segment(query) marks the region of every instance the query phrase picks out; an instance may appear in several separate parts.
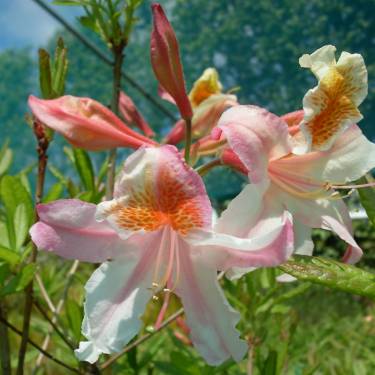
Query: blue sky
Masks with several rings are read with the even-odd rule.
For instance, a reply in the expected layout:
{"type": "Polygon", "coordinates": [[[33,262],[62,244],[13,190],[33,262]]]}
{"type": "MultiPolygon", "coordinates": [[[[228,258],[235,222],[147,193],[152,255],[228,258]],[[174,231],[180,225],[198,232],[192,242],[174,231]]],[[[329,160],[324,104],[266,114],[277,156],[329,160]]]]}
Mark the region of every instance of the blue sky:
{"type": "MultiPolygon", "coordinates": [[[[60,26],[52,17],[43,10],[32,0],[1,0],[0,21],[0,51],[7,48],[19,48],[28,47],[37,48],[46,44],[46,42],[60,26]]],[[[75,17],[82,12],[79,7],[67,6],[59,6],[51,5],[52,0],[43,0],[50,5],[66,19],[71,22],[74,22],[75,17]]]]}

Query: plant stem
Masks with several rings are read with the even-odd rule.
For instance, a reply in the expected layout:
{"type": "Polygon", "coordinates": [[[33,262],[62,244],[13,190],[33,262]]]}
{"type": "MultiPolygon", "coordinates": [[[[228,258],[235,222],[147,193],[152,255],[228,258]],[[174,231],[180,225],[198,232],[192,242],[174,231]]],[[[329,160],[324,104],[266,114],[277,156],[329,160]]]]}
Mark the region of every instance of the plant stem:
{"type": "MultiPolygon", "coordinates": [[[[80,374],[82,373],[78,370],[68,365],[56,358],[52,355],[44,350],[37,344],[32,340],[29,338],[26,340],[34,347],[48,358],[58,364],[75,373],[80,374]]],[[[23,337],[23,333],[5,319],[3,319],[0,315],[0,321],[9,328],[17,334],[23,337]]]]}
{"type": "MultiPolygon", "coordinates": [[[[37,182],[35,196],[35,201],[37,205],[41,202],[43,194],[46,169],[48,159],[47,152],[49,144],[49,140],[42,124],[36,120],[34,122],[34,131],[38,144],[37,148],[38,158],[38,169],[37,182]]],[[[26,294],[23,322],[22,337],[19,351],[17,371],[16,375],[23,375],[24,371],[24,364],[27,346],[29,339],[29,332],[32,308],[33,300],[33,279],[25,289],[25,296],[26,294]]],[[[37,256],[37,247],[33,244],[31,257],[30,259],[30,263],[35,263],[37,256]]],[[[37,210],[35,213],[36,220],[38,220],[37,210]]]]}
{"type": "MultiPolygon", "coordinates": [[[[113,85],[111,106],[111,110],[117,115],[119,114],[119,97],[121,86],[121,78],[123,58],[124,58],[123,52],[125,45],[121,45],[117,47],[114,46],[112,50],[114,59],[113,68],[113,85]]],[[[110,151],[109,156],[108,168],[107,175],[106,198],[107,200],[111,200],[113,198],[114,182],[115,178],[116,160],[117,151],[115,148],[110,151]]]]}
{"type": "MultiPolygon", "coordinates": [[[[66,277],[66,281],[65,286],[62,297],[60,299],[56,307],[53,312],[52,320],[55,324],[57,321],[58,315],[59,315],[62,309],[64,304],[67,297],[68,291],[72,281],[72,279],[79,265],[79,261],[75,260],[72,265],[66,277]]],[[[49,344],[52,331],[52,329],[46,336],[41,347],[45,350],[47,349],[49,344]]],[[[35,367],[36,371],[41,365],[43,360],[43,353],[40,353],[37,359],[35,367]]]]}
{"type": "Polygon", "coordinates": [[[195,169],[198,174],[202,176],[203,176],[207,173],[212,169],[217,166],[223,165],[222,164],[221,160],[217,158],[218,159],[214,159],[207,163],[202,165],[195,169]]]}
{"type": "MultiPolygon", "coordinates": [[[[8,330],[6,325],[2,323],[0,323],[0,354],[2,374],[5,375],[11,375],[10,349],[8,333],[8,330]]],[[[1,320],[6,320],[6,311],[4,307],[4,305],[0,305],[0,316],[1,320]]]]}
{"type": "Polygon", "coordinates": [[[191,118],[186,118],[185,121],[185,155],[184,155],[186,163],[189,164],[190,162],[190,152],[192,140],[192,122],[191,118]]]}

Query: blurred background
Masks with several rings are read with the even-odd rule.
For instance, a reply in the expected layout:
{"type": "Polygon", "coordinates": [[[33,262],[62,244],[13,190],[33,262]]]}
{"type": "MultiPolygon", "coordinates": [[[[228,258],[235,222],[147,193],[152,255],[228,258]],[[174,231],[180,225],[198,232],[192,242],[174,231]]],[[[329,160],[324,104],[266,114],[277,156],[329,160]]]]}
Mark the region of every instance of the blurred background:
{"type": "MultiPolygon", "coordinates": [[[[360,108],[365,118],[360,123],[363,132],[375,142],[375,0],[369,0],[279,0],[214,0],[163,0],[159,2],[165,7],[178,36],[188,90],[206,67],[215,66],[226,91],[239,86],[237,93],[240,103],[260,105],[280,115],[301,108],[304,93],[317,83],[310,72],[299,67],[298,60],[302,54],[309,53],[326,44],[334,44],[337,50],[363,54],[369,74],[369,95],[360,108]]],[[[53,51],[57,38],[62,36],[68,48],[69,66],[66,93],[78,96],[89,96],[109,105],[111,94],[111,70],[104,63],[32,0],[2,0],[0,14],[0,144],[8,140],[13,152],[12,174],[36,163],[34,137],[25,120],[28,94],[38,94],[37,56],[40,47],[53,51]]],[[[285,342],[284,350],[287,354],[288,374],[310,374],[369,375],[375,373],[375,332],[374,303],[366,299],[302,283],[301,292],[287,299],[275,313],[265,309],[246,318],[276,322],[264,336],[270,343],[258,357],[269,360],[272,347],[285,342]]],[[[141,87],[157,99],[157,84],[151,70],[149,58],[149,38],[151,26],[150,1],[145,1],[138,11],[139,21],[126,52],[124,69],[141,87]]],[[[226,171],[225,179],[219,178],[222,172],[217,170],[207,176],[209,193],[217,207],[222,207],[226,200],[238,193],[243,181],[237,174],[226,171]]],[[[173,123],[130,84],[124,81],[123,88],[133,99],[153,128],[164,135],[173,123]]],[[[375,231],[367,220],[354,221],[356,238],[367,254],[359,266],[373,270],[375,266],[375,231]]],[[[84,13],[77,7],[57,6],[46,0],[47,4],[105,53],[107,49],[95,34],[82,27],[76,19],[84,13]]],[[[346,246],[325,231],[316,231],[314,237],[318,254],[339,258],[346,246]]],[[[49,152],[51,164],[74,179],[67,156],[62,150],[65,141],[57,135],[49,152]]],[[[275,285],[265,276],[260,275],[258,284],[248,286],[249,290],[258,286],[254,299],[238,294],[233,304],[255,304],[259,296],[261,301],[275,285]]],[[[200,374],[193,367],[190,372],[187,361],[178,374],[200,374]]],[[[177,374],[170,369],[159,360],[161,374],[177,374]]],[[[53,186],[54,177],[49,173],[47,186],[53,186]]],[[[173,112],[174,107],[160,100],[161,104],[173,112]]],[[[223,370],[223,374],[236,374],[241,372],[223,370]]],[[[245,321],[242,328],[255,323],[245,321]]],[[[180,352],[180,362],[185,360],[180,352]]],[[[227,290],[233,287],[228,283],[227,290]]]]}

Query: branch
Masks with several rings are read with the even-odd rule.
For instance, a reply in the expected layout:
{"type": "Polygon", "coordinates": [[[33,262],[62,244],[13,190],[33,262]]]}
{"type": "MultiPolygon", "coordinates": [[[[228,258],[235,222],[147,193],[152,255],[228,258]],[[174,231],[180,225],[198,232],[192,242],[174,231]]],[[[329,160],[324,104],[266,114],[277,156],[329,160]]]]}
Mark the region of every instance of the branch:
{"type": "MultiPolygon", "coordinates": [[[[5,375],[11,375],[11,371],[10,352],[9,340],[7,326],[4,324],[0,324],[0,352],[1,364],[2,374],[5,375]]],[[[3,308],[0,303],[0,319],[2,320],[6,320],[6,313],[5,308],[3,308]]]]}
{"type": "MultiPolygon", "coordinates": [[[[29,338],[27,338],[27,342],[39,351],[45,356],[56,363],[77,374],[81,374],[82,373],[78,370],[70,366],[63,362],[44,350],[37,344],[32,340],[29,338]]],[[[17,334],[22,337],[23,333],[10,323],[6,320],[0,316],[0,321],[9,328],[17,334]]]]}

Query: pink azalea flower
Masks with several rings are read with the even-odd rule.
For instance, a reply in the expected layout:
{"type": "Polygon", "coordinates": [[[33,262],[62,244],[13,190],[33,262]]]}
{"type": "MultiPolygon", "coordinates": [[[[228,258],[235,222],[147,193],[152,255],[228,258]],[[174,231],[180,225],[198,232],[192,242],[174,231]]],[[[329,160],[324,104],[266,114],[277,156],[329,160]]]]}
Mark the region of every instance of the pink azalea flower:
{"type": "MultiPolygon", "coordinates": [[[[226,270],[231,267],[274,266],[284,261],[290,254],[293,247],[293,232],[289,213],[271,220],[251,238],[242,238],[214,232],[211,227],[212,210],[203,182],[198,174],[185,163],[175,147],[167,145],[159,148],[141,148],[128,158],[116,183],[114,200],[95,205],[77,200],[62,200],[37,207],[40,221],[31,228],[31,236],[38,248],[53,252],[63,257],[90,262],[104,262],[93,274],[86,285],[85,316],[82,329],[88,341],[82,342],[76,352],[79,359],[95,363],[100,353],[118,352],[136,335],[141,326],[141,317],[150,298],[160,293],[176,293],[180,298],[185,309],[186,321],[191,331],[190,339],[209,364],[216,365],[231,357],[239,361],[248,349],[246,343],[240,339],[235,327],[240,315],[232,309],[220,288],[217,278],[217,270],[226,270]]],[[[230,227],[235,227],[237,220],[230,227]]]]}
{"type": "Polygon", "coordinates": [[[138,110],[133,101],[128,95],[121,91],[119,99],[119,109],[125,121],[130,125],[134,125],[138,127],[147,137],[153,137],[155,134],[141,114],[138,110]]]}
{"type": "Polygon", "coordinates": [[[74,146],[92,151],[96,151],[120,147],[138,148],[143,145],[155,145],[155,142],[131,129],[120,120],[116,115],[103,105],[96,101],[89,98],[82,98],[71,96],[64,96],[57,99],[49,100],[40,99],[34,96],[29,96],[28,103],[35,117],[46,126],[61,134],[74,146]]]}
{"type": "MultiPolygon", "coordinates": [[[[352,226],[347,208],[340,196],[334,189],[359,178],[375,166],[375,145],[368,141],[356,125],[352,125],[338,138],[328,151],[315,151],[302,155],[296,155],[292,153],[293,138],[288,133],[288,125],[283,119],[261,108],[254,106],[237,106],[226,111],[221,118],[214,134],[216,138],[225,136],[229,147],[223,154],[223,162],[233,166],[239,170],[247,172],[251,183],[231,202],[218,224],[218,230],[229,234],[241,236],[247,235],[251,236],[267,218],[280,216],[285,209],[292,213],[295,233],[295,251],[300,254],[312,255],[313,245],[311,238],[311,228],[321,228],[333,231],[349,245],[343,259],[348,262],[357,262],[363,253],[352,236],[352,226]],[[227,222],[237,223],[230,228],[227,222]]],[[[296,112],[293,116],[301,117],[296,112]]]]}
{"type": "Polygon", "coordinates": [[[151,35],[151,62],[155,75],[163,89],[173,98],[181,114],[181,117],[186,119],[192,117],[192,108],[186,92],[183,70],[180,58],[178,42],[175,33],[164,12],[160,4],[152,3],[153,21],[153,27],[151,35]]]}

